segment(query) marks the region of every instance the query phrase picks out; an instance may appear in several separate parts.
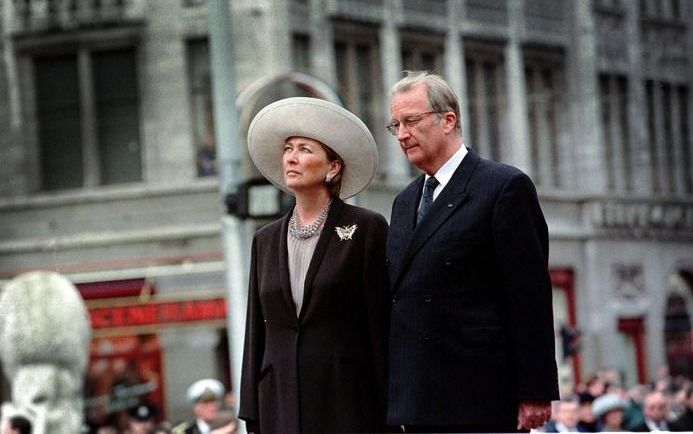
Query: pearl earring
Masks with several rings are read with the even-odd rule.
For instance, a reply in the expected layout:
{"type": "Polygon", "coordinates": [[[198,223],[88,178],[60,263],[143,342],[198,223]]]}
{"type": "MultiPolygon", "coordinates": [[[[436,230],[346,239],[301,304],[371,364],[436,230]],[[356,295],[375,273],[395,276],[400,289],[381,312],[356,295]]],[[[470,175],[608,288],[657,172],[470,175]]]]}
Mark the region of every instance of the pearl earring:
{"type": "Polygon", "coordinates": [[[325,182],[328,183],[330,183],[332,179],[332,175],[328,174],[327,174],[325,178],[325,182]]]}

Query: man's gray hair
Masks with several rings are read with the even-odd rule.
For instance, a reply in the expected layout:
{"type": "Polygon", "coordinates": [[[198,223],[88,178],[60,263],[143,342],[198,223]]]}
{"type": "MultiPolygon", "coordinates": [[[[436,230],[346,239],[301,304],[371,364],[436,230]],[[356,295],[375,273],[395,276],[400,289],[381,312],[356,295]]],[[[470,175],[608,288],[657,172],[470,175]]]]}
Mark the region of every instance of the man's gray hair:
{"type": "Polygon", "coordinates": [[[458,97],[443,78],[438,75],[429,73],[428,71],[408,71],[404,71],[405,76],[392,86],[390,93],[391,97],[398,93],[405,92],[418,85],[422,84],[426,86],[429,105],[431,110],[439,113],[451,111],[455,113],[457,121],[455,127],[461,136],[460,110],[458,97]]]}

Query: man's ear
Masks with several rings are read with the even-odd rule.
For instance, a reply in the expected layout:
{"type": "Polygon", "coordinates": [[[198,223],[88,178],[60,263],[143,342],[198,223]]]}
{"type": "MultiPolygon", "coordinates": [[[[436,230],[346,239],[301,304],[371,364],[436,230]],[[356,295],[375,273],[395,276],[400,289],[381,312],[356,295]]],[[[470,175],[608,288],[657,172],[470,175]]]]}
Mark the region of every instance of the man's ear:
{"type": "Polygon", "coordinates": [[[443,113],[442,118],[444,130],[443,132],[447,134],[454,130],[459,120],[455,114],[455,113],[451,111],[443,113]]]}

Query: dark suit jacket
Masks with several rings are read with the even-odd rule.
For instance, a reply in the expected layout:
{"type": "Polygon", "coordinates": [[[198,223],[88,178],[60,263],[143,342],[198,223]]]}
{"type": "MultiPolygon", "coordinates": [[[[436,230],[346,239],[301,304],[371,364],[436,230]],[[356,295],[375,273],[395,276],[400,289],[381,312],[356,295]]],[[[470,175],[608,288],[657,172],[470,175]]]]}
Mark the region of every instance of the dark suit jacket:
{"type": "Polygon", "coordinates": [[[551,282],[548,272],[548,239],[547,228],[532,181],[516,168],[482,159],[470,150],[421,223],[415,227],[415,218],[424,180],[423,175],[410,184],[394,201],[387,247],[388,271],[394,299],[391,318],[388,423],[419,425],[515,425],[519,400],[558,400],[557,371],[554,355],[551,282]]]}
{"type": "Polygon", "coordinates": [[[387,234],[387,222],[381,215],[334,200],[307,273],[303,306],[297,319],[290,288],[287,252],[287,228],[289,215],[257,232],[253,241],[239,417],[247,422],[249,431],[259,431],[263,433],[357,432],[382,430],[385,424],[387,352],[390,294],[387,288],[384,251],[387,234]],[[351,240],[341,240],[334,228],[358,224],[351,240]]]}

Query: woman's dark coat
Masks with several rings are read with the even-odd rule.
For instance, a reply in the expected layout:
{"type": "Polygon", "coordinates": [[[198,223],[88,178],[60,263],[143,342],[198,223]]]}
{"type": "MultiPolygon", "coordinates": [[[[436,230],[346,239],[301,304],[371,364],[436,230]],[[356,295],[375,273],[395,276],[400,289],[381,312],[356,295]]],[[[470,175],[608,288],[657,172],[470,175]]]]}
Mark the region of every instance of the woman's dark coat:
{"type": "Polygon", "coordinates": [[[246,421],[248,430],[265,434],[273,433],[350,432],[382,431],[385,421],[387,352],[390,294],[386,284],[385,255],[387,224],[383,217],[367,210],[349,205],[335,197],[307,272],[302,310],[297,318],[290,288],[287,249],[287,230],[289,215],[259,230],[253,241],[241,386],[240,417],[246,421]],[[335,229],[358,225],[351,239],[341,239],[335,229]]]}

